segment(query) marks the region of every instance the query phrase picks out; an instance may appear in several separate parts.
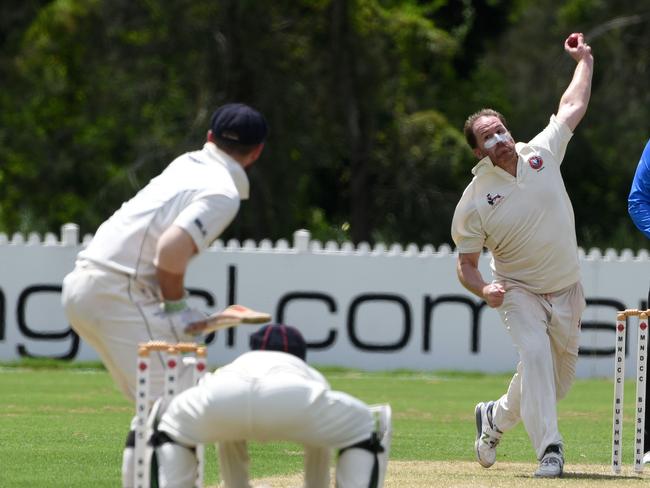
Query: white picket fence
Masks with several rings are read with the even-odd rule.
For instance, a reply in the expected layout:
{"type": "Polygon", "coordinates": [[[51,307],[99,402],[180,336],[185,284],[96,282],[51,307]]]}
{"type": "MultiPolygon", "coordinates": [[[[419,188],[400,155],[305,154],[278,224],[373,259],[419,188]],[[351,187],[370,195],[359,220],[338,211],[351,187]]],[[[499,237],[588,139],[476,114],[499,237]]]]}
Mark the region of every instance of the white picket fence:
{"type": "MultiPolygon", "coordinates": [[[[248,238],[242,242],[236,239],[231,239],[226,242],[218,238],[209,248],[214,251],[303,253],[324,254],[417,257],[442,257],[457,253],[449,244],[442,244],[437,248],[429,243],[420,247],[414,243],[403,245],[398,243],[388,244],[380,242],[373,245],[363,241],[357,245],[348,241],[341,243],[331,240],[324,242],[312,239],[309,231],[302,229],[294,232],[292,243],[285,239],[275,241],[264,239],[258,242],[248,238]]],[[[51,231],[42,235],[36,232],[25,234],[17,232],[9,236],[5,233],[0,232],[0,245],[18,246],[22,245],[31,246],[39,245],[46,246],[86,246],[92,238],[93,234],[84,234],[82,239],[79,238],[79,225],[72,223],[68,223],[61,226],[60,237],[51,231]]],[[[650,251],[641,248],[636,254],[633,250],[608,248],[603,251],[599,248],[584,249],[579,246],[578,253],[580,260],[627,261],[650,261],[650,251]]]]}

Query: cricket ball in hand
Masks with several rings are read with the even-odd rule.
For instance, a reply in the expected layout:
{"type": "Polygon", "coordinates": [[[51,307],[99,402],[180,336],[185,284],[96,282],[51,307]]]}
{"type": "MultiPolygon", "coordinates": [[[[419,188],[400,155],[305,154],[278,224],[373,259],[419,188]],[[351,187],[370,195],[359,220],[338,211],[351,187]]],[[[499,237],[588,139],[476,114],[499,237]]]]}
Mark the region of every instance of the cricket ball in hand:
{"type": "Polygon", "coordinates": [[[567,42],[568,46],[572,48],[576,48],[578,45],[579,34],[573,34],[571,35],[570,35],[567,42]]]}

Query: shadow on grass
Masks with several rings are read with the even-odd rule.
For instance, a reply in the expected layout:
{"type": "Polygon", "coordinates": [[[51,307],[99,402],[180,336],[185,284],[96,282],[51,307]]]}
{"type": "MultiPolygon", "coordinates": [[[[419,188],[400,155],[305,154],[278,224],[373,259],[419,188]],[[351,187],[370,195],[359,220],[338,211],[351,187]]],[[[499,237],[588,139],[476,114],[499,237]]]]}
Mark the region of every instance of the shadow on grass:
{"type": "MultiPolygon", "coordinates": [[[[571,472],[564,472],[560,479],[596,480],[636,480],[640,482],[647,482],[649,479],[635,475],[621,475],[597,473],[571,472]]],[[[514,476],[518,478],[529,479],[544,479],[542,478],[537,478],[532,475],[523,475],[522,474],[514,476]]]]}
{"type": "Polygon", "coordinates": [[[605,480],[629,480],[646,481],[648,480],[640,476],[630,475],[620,475],[610,474],[594,473],[566,472],[563,474],[563,478],[576,479],[582,479],[605,480]]]}

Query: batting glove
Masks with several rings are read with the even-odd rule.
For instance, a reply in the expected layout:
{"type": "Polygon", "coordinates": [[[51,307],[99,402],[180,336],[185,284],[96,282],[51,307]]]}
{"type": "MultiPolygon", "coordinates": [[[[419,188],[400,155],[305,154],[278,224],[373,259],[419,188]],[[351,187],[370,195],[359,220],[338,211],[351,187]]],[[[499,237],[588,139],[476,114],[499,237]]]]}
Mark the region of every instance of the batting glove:
{"type": "Polygon", "coordinates": [[[190,335],[186,330],[190,324],[200,321],[205,320],[208,314],[195,308],[190,307],[187,303],[185,298],[178,300],[165,300],[162,304],[162,311],[161,315],[168,321],[177,334],[186,336],[190,335]]]}

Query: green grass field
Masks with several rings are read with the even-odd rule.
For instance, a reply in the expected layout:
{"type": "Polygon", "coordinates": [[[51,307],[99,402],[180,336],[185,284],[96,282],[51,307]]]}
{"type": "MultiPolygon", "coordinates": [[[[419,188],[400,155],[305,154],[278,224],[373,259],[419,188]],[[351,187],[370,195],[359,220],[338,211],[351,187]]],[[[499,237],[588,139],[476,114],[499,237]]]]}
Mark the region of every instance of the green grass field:
{"type": "MultiPolygon", "coordinates": [[[[133,409],[113,385],[106,371],[96,365],[63,365],[31,361],[19,364],[3,365],[0,369],[0,487],[116,487],[120,485],[121,452],[133,409]]],[[[369,403],[391,403],[394,414],[394,431],[391,460],[412,461],[473,462],[474,421],[473,408],[478,401],[497,398],[507,387],[510,376],[481,374],[396,372],[369,373],[333,368],[320,368],[335,389],[346,391],[369,403]]],[[[560,403],[560,427],[566,442],[566,469],[570,471],[572,465],[609,465],[611,452],[612,383],[606,380],[578,380],[568,397],[560,403]]],[[[255,478],[300,472],[303,465],[300,445],[278,444],[251,444],[252,474],[255,478]]],[[[498,452],[498,464],[534,462],[535,455],[521,425],[504,437],[498,452]]],[[[626,463],[632,463],[633,381],[626,384],[626,398],[624,442],[626,463]]],[[[214,450],[208,448],[206,477],[207,485],[217,485],[218,479],[214,450]]]]}

